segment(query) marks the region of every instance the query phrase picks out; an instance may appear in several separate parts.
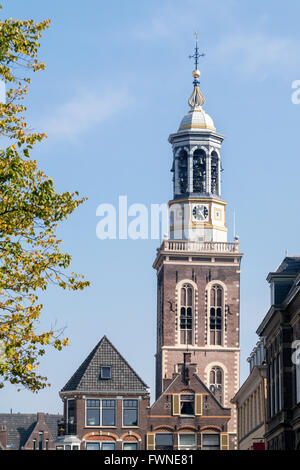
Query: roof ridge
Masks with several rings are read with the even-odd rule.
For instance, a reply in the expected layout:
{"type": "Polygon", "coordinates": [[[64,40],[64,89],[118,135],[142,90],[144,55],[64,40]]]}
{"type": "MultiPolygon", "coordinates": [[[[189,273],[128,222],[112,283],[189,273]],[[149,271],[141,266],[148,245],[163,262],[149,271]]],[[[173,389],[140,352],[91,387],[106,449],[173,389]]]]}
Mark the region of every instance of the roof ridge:
{"type": "Polygon", "coordinates": [[[79,366],[74,373],[66,383],[64,387],[60,390],[63,391],[67,388],[69,383],[73,381],[74,378],[75,380],[76,375],[80,373],[81,373],[81,375],[79,379],[78,378],[76,387],[79,386],[81,380],[88,366],[95,355],[102,342],[105,338],[107,339],[105,334],[92,350],[79,366]],[[84,367],[86,363],[86,367],[84,369],[84,367]],[[82,370],[82,374],[81,372],[81,368],[82,370]]]}
{"type": "MultiPolygon", "coordinates": [[[[135,381],[135,389],[148,389],[147,385],[130,365],[119,351],[105,335],[104,335],[84,360],[61,390],[63,392],[72,391],[82,389],[85,387],[85,382],[89,380],[89,376],[95,374],[95,366],[101,364],[102,354],[104,359],[108,353],[116,359],[109,358],[114,362],[115,361],[119,362],[119,367],[125,368],[124,373],[127,369],[127,374],[131,375],[133,381],[135,381]]],[[[116,386],[115,378],[111,377],[112,384],[116,386]]],[[[96,389],[100,384],[95,382],[96,389]]],[[[126,383],[126,372],[124,378],[126,383]]],[[[94,380],[97,381],[97,379],[94,375],[94,380]]],[[[123,386],[128,387],[128,383],[123,386]]]]}
{"type": "Polygon", "coordinates": [[[196,372],[193,374],[195,378],[199,381],[206,391],[209,392],[210,395],[222,409],[228,409],[230,408],[226,408],[220,403],[212,392],[206,385],[196,372]]]}
{"type": "Polygon", "coordinates": [[[148,386],[141,378],[128,362],[118,350],[105,335],[106,342],[107,341],[110,345],[121,358],[131,370],[143,384],[146,388],[150,388],[148,386]]]}
{"type": "Polygon", "coordinates": [[[167,389],[163,390],[150,407],[151,410],[152,408],[163,396],[174,383],[178,378],[179,376],[180,378],[180,373],[176,373],[176,376],[172,378],[170,383],[169,384],[166,388],[167,389]]]}

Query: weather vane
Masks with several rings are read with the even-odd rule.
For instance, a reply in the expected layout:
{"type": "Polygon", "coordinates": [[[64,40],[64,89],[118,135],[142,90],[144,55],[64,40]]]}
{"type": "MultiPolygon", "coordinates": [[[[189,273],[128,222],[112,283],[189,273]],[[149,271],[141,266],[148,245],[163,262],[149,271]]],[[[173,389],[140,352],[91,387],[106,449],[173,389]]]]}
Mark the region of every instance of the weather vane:
{"type": "Polygon", "coordinates": [[[189,105],[192,108],[204,106],[205,100],[199,88],[200,82],[199,83],[200,72],[198,69],[198,60],[200,57],[204,57],[205,55],[204,53],[200,54],[198,50],[198,34],[196,31],[195,35],[196,41],[195,49],[195,53],[194,54],[189,56],[189,58],[194,58],[195,60],[195,69],[192,74],[194,78],[193,82],[194,86],[194,89],[188,101],[189,105]]]}
{"type": "Polygon", "coordinates": [[[192,58],[196,59],[195,60],[195,68],[197,71],[198,67],[198,60],[200,57],[204,57],[205,55],[204,53],[200,54],[198,50],[198,33],[196,32],[194,33],[196,41],[195,49],[195,53],[193,55],[189,55],[190,60],[192,58]]]}

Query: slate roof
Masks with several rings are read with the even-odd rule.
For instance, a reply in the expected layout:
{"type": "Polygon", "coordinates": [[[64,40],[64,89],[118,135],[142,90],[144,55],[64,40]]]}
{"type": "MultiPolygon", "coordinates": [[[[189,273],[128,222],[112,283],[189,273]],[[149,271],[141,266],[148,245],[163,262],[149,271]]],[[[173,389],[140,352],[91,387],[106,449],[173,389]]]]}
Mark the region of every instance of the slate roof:
{"type": "Polygon", "coordinates": [[[100,392],[117,391],[147,392],[148,387],[131,367],[115,347],[111,343],[105,335],[87,357],[62,389],[61,392],[72,391],[83,391],[81,392],[95,391],[100,392]],[[111,366],[111,379],[100,379],[100,370],[101,366],[111,366]]]}
{"type": "Polygon", "coordinates": [[[288,274],[289,273],[296,273],[300,272],[300,256],[289,256],[284,258],[284,259],[276,271],[276,273],[288,274]]]}
{"type": "MultiPolygon", "coordinates": [[[[7,447],[12,450],[16,450],[20,449],[25,445],[29,438],[37,423],[37,414],[9,413],[0,413],[0,425],[6,425],[7,433],[7,447]]],[[[49,431],[55,440],[57,436],[57,428],[58,430],[57,422],[62,419],[62,415],[45,414],[45,421],[47,425],[49,431]]]]}

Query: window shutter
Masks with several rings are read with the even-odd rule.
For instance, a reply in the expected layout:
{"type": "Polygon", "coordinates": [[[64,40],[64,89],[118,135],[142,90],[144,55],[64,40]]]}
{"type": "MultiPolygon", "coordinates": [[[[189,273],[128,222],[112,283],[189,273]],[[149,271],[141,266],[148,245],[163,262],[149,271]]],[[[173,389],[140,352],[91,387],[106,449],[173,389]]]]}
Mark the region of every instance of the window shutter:
{"type": "Polygon", "coordinates": [[[173,397],[173,415],[175,416],[179,416],[180,414],[180,395],[178,394],[174,394],[173,397]]]}
{"type": "Polygon", "coordinates": [[[203,414],[202,411],[202,402],[203,396],[200,394],[196,394],[195,397],[195,415],[197,416],[201,416],[203,414]]]}
{"type": "Polygon", "coordinates": [[[155,450],[155,433],[147,433],[147,450],[155,450]]]}
{"type": "Polygon", "coordinates": [[[221,450],[229,450],[229,437],[228,433],[222,433],[221,436],[221,450]]]}

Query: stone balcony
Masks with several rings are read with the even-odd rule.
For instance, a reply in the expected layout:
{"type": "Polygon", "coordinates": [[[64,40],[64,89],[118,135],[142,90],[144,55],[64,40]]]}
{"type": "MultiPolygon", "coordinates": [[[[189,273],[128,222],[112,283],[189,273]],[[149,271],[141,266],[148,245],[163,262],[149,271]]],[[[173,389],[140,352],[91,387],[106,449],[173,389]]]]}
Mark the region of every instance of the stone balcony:
{"type": "Polygon", "coordinates": [[[193,262],[195,261],[216,263],[217,262],[238,264],[243,255],[239,251],[239,244],[237,239],[233,242],[206,242],[182,240],[173,240],[165,239],[157,250],[157,254],[153,266],[154,269],[158,269],[163,261],[170,262],[179,261],[186,262],[193,262]]]}
{"type": "Polygon", "coordinates": [[[232,242],[202,242],[198,241],[178,240],[163,240],[161,247],[156,251],[179,252],[188,252],[211,253],[230,253],[234,254],[239,252],[239,245],[238,241],[232,242]]]}

